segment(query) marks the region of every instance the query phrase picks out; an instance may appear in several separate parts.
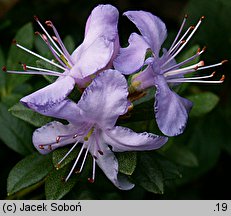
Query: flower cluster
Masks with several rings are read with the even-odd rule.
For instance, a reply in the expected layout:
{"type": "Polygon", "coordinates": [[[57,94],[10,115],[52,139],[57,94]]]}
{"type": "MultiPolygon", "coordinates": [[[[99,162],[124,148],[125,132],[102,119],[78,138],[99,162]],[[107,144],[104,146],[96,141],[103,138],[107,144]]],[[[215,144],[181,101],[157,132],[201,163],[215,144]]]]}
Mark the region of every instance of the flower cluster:
{"type": "Polygon", "coordinates": [[[183,133],[186,126],[189,112],[192,106],[192,102],[176,94],[171,88],[175,85],[186,82],[223,83],[224,75],[219,81],[204,80],[214,75],[191,77],[184,78],[184,75],[208,68],[219,66],[226,61],[205,67],[203,60],[189,66],[184,66],[194,60],[203,53],[205,49],[199,50],[196,54],[178,64],[175,59],[191,38],[201,24],[203,16],[195,26],[190,26],[186,32],[182,33],[187,17],[186,15],[174,41],[169,49],[161,51],[161,47],[167,36],[167,31],[164,23],[157,17],[148,12],[142,11],[129,11],[124,14],[137,26],[141,34],[132,33],[129,39],[129,46],[125,48],[120,47],[117,25],[119,16],[118,10],[110,5],[98,5],[91,13],[86,23],[84,41],[70,54],[65,47],[57,30],[51,21],[45,21],[46,26],[53,30],[54,34],[52,37],[37,17],[34,18],[43,31],[36,33],[46,44],[53,55],[53,60],[48,59],[26,48],[15,41],[16,46],[61,70],[54,71],[44,68],[39,68],[22,64],[24,71],[13,71],[2,68],[9,73],[50,75],[58,77],[55,82],[25,97],[20,100],[25,106],[43,115],[66,120],[69,124],[64,124],[57,121],[51,122],[36,130],[33,135],[33,143],[36,149],[42,154],[46,154],[65,145],[72,144],[71,148],[63,158],[58,162],[57,169],[77,145],[81,146],[80,151],[68,175],[65,180],[68,180],[78,164],[78,174],[83,169],[88,153],[92,154],[93,167],[92,175],[88,181],[94,182],[96,164],[100,167],[111,182],[121,190],[130,190],[134,185],[118,171],[118,162],[113,152],[136,151],[142,151],[158,149],[166,143],[169,136],[175,136],[183,133]],[[156,90],[155,96],[154,113],[159,129],[166,137],[145,132],[137,133],[128,128],[115,125],[119,117],[126,114],[132,107],[132,101],[128,97],[136,92],[141,92],[154,86],[156,90]],[[80,99],[76,102],[68,97],[76,85],[82,94],[80,99]],[[129,87],[125,76],[133,73],[129,87]]]}

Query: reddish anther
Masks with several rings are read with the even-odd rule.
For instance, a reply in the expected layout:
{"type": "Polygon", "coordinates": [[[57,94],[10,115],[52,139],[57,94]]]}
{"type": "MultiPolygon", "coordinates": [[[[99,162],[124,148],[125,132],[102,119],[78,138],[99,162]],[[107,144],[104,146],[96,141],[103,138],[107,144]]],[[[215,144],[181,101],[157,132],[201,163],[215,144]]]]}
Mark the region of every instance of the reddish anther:
{"type": "Polygon", "coordinates": [[[7,70],[6,66],[3,66],[2,69],[2,71],[6,72],[7,70]]]}

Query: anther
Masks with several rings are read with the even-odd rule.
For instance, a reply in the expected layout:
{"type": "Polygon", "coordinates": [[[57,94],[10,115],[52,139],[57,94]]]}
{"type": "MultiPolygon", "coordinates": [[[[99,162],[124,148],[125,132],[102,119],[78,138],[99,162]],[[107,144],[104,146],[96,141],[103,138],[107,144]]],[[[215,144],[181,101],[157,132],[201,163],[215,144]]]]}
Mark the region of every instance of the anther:
{"type": "Polygon", "coordinates": [[[48,40],[45,34],[42,34],[42,37],[45,42],[48,42],[48,40]]]}
{"type": "Polygon", "coordinates": [[[81,173],[80,172],[80,170],[78,169],[74,172],[77,174],[81,173]]]}
{"type": "Polygon", "coordinates": [[[56,143],[59,143],[61,138],[62,137],[58,136],[56,138],[56,143]]]}
{"type": "Polygon", "coordinates": [[[224,64],[228,62],[228,60],[225,60],[221,61],[221,64],[224,64]]]}
{"type": "Polygon", "coordinates": [[[101,155],[103,155],[103,152],[100,150],[98,150],[98,153],[101,155]]]}
{"type": "Polygon", "coordinates": [[[23,70],[25,70],[26,72],[27,68],[26,64],[22,64],[23,70]]]}
{"type": "Polygon", "coordinates": [[[206,51],[207,47],[205,45],[202,50],[203,52],[206,51]]]}
{"type": "Polygon", "coordinates": [[[98,158],[94,155],[93,154],[93,158],[97,160],[98,158]]]}
{"type": "Polygon", "coordinates": [[[34,14],[34,19],[37,21],[39,21],[38,17],[35,15],[34,14]]]}
{"type": "Polygon", "coordinates": [[[7,70],[6,66],[3,66],[2,69],[3,72],[6,72],[7,70]]]}
{"type": "Polygon", "coordinates": [[[90,183],[94,183],[94,179],[92,178],[88,178],[88,180],[90,183]]]}
{"type": "Polygon", "coordinates": [[[131,102],[131,104],[128,108],[128,112],[132,111],[134,107],[134,106],[131,102]]]}
{"type": "Polygon", "coordinates": [[[201,22],[204,18],[205,20],[205,16],[202,16],[200,19],[201,22]]]}
{"type": "Polygon", "coordinates": [[[51,21],[49,20],[44,22],[46,23],[45,24],[50,27],[54,26],[53,25],[51,21]]]}
{"type": "Polygon", "coordinates": [[[220,80],[220,81],[224,81],[225,79],[225,75],[222,75],[221,79],[220,80]]]}
{"type": "Polygon", "coordinates": [[[52,35],[53,40],[57,42],[58,44],[58,40],[57,37],[53,36],[52,35]]]}
{"type": "Polygon", "coordinates": [[[185,40],[183,40],[182,39],[181,44],[183,44],[187,41],[185,40]]]}
{"type": "Polygon", "coordinates": [[[60,165],[61,166],[59,162],[56,166],[56,170],[60,169],[60,165]]]}
{"type": "Polygon", "coordinates": [[[39,149],[44,149],[44,146],[43,145],[39,145],[39,149]]]}
{"type": "Polygon", "coordinates": [[[194,70],[198,70],[198,68],[204,66],[204,61],[200,61],[194,68],[194,70]]]}
{"type": "Polygon", "coordinates": [[[12,42],[12,44],[17,44],[17,43],[16,39],[13,39],[12,42]]]}
{"type": "Polygon", "coordinates": [[[198,48],[197,51],[197,53],[200,53],[201,52],[201,48],[198,48]]]}
{"type": "Polygon", "coordinates": [[[50,145],[49,144],[48,148],[51,152],[52,149],[52,146],[50,145]]]}
{"type": "Polygon", "coordinates": [[[213,77],[215,75],[216,71],[215,71],[210,75],[213,77]]]}
{"type": "Polygon", "coordinates": [[[36,35],[41,35],[40,32],[36,31],[35,34],[36,35]]]}
{"type": "Polygon", "coordinates": [[[184,18],[187,19],[188,18],[188,14],[185,14],[184,18]]]}
{"type": "Polygon", "coordinates": [[[190,30],[192,30],[196,27],[193,25],[191,27],[190,25],[190,30]]]}

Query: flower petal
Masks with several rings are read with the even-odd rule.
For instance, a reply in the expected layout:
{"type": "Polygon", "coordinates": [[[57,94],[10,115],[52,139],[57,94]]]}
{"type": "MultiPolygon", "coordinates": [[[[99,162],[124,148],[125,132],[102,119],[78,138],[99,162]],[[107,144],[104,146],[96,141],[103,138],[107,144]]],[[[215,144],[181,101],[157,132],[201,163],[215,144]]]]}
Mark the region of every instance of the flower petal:
{"type": "Polygon", "coordinates": [[[112,150],[116,152],[131,151],[137,151],[152,150],[160,148],[163,145],[167,142],[168,138],[163,136],[159,136],[154,134],[145,132],[141,133],[137,133],[128,128],[120,127],[121,126],[117,126],[112,129],[105,131],[104,130],[103,136],[106,143],[112,146],[112,150]]]}
{"type": "Polygon", "coordinates": [[[165,24],[156,16],[155,16],[148,12],[142,11],[128,11],[124,13],[137,27],[141,33],[145,40],[150,46],[150,47],[157,57],[158,57],[160,49],[167,36],[167,32],[165,24]]]}
{"type": "Polygon", "coordinates": [[[83,50],[80,54],[79,52],[78,60],[76,60],[75,64],[70,71],[70,75],[76,78],[81,79],[82,79],[97,72],[98,71],[103,69],[107,66],[111,59],[114,52],[114,42],[107,40],[105,37],[101,36],[96,39],[86,50],[83,50]]]}
{"type": "Polygon", "coordinates": [[[47,124],[42,127],[35,130],[32,137],[33,143],[35,147],[41,154],[45,154],[49,153],[55,149],[64,146],[68,144],[75,143],[77,139],[75,139],[71,136],[68,138],[61,138],[58,143],[56,141],[58,136],[63,135],[70,134],[74,134],[77,129],[77,128],[72,125],[73,124],[64,125],[56,121],[54,121],[47,124]]]}
{"type": "Polygon", "coordinates": [[[112,58],[114,52],[116,40],[118,40],[118,32],[117,27],[118,19],[119,13],[118,15],[118,10],[114,7],[110,5],[98,5],[92,12],[90,16],[87,21],[85,33],[85,38],[82,44],[73,52],[72,57],[75,64],[71,71],[72,75],[77,78],[83,78],[92,74],[106,67],[112,58]]]}
{"type": "Polygon", "coordinates": [[[126,112],[129,104],[127,98],[128,95],[127,82],[124,76],[119,72],[115,70],[106,70],[98,75],[93,81],[85,90],[82,95],[82,96],[77,105],[81,110],[82,118],[86,119],[86,121],[90,122],[94,122],[102,128],[110,128],[114,126],[118,117],[126,112]]]}
{"type": "Polygon", "coordinates": [[[156,76],[156,82],[155,80],[157,90],[156,93],[155,99],[154,110],[156,118],[157,123],[160,129],[165,135],[170,136],[175,136],[181,134],[184,130],[186,126],[188,118],[188,114],[192,107],[192,102],[186,99],[181,97],[174,92],[170,90],[163,76],[156,76]]]}
{"type": "Polygon", "coordinates": [[[131,82],[133,86],[134,86],[136,90],[141,91],[150,87],[154,86],[154,77],[155,75],[153,70],[152,65],[148,65],[144,70],[132,76],[132,78],[131,82]]]}
{"type": "Polygon", "coordinates": [[[115,69],[126,75],[131,74],[137,71],[143,66],[147,49],[150,47],[143,38],[143,37],[135,33],[132,33],[129,38],[128,43],[129,41],[129,46],[125,48],[121,48],[117,57],[114,61],[114,65],[115,69]]]}
{"type": "Polygon", "coordinates": [[[53,109],[53,107],[59,103],[63,100],[64,100],[74,87],[75,83],[75,81],[72,77],[68,76],[66,76],[62,79],[60,79],[49,85],[29,95],[24,97],[19,101],[29,108],[41,113],[41,112],[44,113],[49,111],[53,109]]]}
{"type": "Polygon", "coordinates": [[[102,170],[110,181],[118,188],[122,190],[129,190],[133,188],[134,186],[134,184],[130,183],[124,175],[118,173],[118,162],[114,154],[109,148],[107,145],[103,144],[101,144],[100,147],[103,152],[103,155],[100,155],[96,160],[96,161],[98,165],[102,170]]]}

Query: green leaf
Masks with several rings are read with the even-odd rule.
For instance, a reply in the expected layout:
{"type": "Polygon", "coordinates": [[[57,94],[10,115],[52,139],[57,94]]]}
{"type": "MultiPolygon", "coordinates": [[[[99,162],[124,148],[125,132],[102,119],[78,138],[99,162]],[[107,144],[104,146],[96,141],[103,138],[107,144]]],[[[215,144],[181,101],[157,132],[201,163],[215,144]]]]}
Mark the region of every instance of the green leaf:
{"type": "Polygon", "coordinates": [[[63,41],[66,48],[70,54],[74,51],[76,47],[75,48],[75,43],[73,37],[68,35],[68,36],[65,37],[63,41]]]}
{"type": "Polygon", "coordinates": [[[145,189],[150,192],[161,194],[163,194],[164,190],[164,176],[161,168],[155,158],[155,155],[149,152],[145,152],[140,155],[138,163],[134,175],[135,181],[145,189]]]}
{"type": "MultiPolygon", "coordinates": [[[[7,64],[7,68],[10,70],[22,70],[22,68],[19,64],[20,62],[25,63],[29,65],[35,65],[35,60],[36,58],[30,54],[27,53],[16,46],[16,45],[12,44],[8,55],[7,64]]],[[[17,33],[15,37],[16,41],[21,45],[27,48],[28,49],[32,49],[34,40],[34,36],[32,24],[28,23],[29,24],[24,25],[17,33]]],[[[9,74],[7,76],[7,88],[9,93],[18,85],[24,82],[30,78],[30,76],[29,75],[9,74]]]]}
{"type": "Polygon", "coordinates": [[[0,49],[0,96],[5,94],[4,93],[3,91],[5,90],[5,76],[6,76],[5,72],[2,71],[2,68],[5,64],[5,57],[1,48],[0,49]]]}
{"type": "Polygon", "coordinates": [[[123,152],[116,154],[117,160],[118,158],[119,168],[119,172],[120,172],[127,175],[132,175],[136,167],[137,156],[136,152],[123,152]]]}
{"type": "Polygon", "coordinates": [[[178,166],[174,163],[173,163],[165,157],[162,156],[158,154],[155,155],[156,159],[160,166],[162,170],[164,178],[164,182],[167,183],[170,181],[178,179],[182,177],[182,174],[181,174],[178,166]]]}
{"type": "Polygon", "coordinates": [[[58,170],[53,170],[48,177],[45,182],[45,189],[46,199],[51,200],[56,200],[60,199],[70,191],[74,187],[78,180],[79,179],[75,176],[73,176],[66,182],[65,183],[65,179],[69,172],[70,172],[71,166],[66,165],[65,167],[58,170]]]}
{"type": "Polygon", "coordinates": [[[7,106],[8,107],[10,107],[19,101],[22,97],[22,95],[20,94],[12,94],[8,95],[4,97],[3,97],[1,102],[7,106]]]}
{"type": "Polygon", "coordinates": [[[42,115],[30,109],[25,107],[25,106],[20,103],[18,103],[9,109],[9,110],[13,115],[33,125],[37,127],[40,127],[52,121],[52,118],[45,116],[42,115]]]}
{"type": "Polygon", "coordinates": [[[32,152],[33,152],[33,146],[31,142],[32,130],[26,123],[13,116],[9,113],[7,108],[4,104],[0,103],[0,123],[1,127],[0,134],[0,139],[10,148],[19,153],[23,155],[26,155],[32,152]]]}
{"type": "Polygon", "coordinates": [[[164,157],[160,155],[155,152],[145,152],[141,154],[140,153],[137,166],[133,176],[136,182],[140,185],[145,189],[150,192],[161,194],[165,193],[164,192],[164,188],[165,184],[171,182],[169,181],[175,180],[181,177],[181,173],[179,172],[179,168],[173,163],[164,157]]]}
{"type": "Polygon", "coordinates": [[[219,99],[218,96],[211,92],[202,92],[204,93],[195,94],[187,97],[188,99],[192,101],[194,105],[190,113],[190,116],[193,117],[198,117],[206,114],[213,110],[218,103],[219,99]]]}
{"type": "Polygon", "coordinates": [[[196,122],[191,122],[187,130],[182,138],[184,138],[183,142],[187,143],[187,146],[193,153],[197,158],[198,162],[198,166],[196,167],[184,169],[182,174],[183,178],[180,181],[180,183],[186,183],[194,180],[207,172],[214,167],[218,160],[221,152],[221,145],[227,141],[223,135],[224,134],[223,130],[219,130],[216,125],[222,125],[223,123],[222,119],[218,116],[217,116],[212,113],[205,117],[207,118],[196,119],[196,122]]]}
{"type": "Polygon", "coordinates": [[[7,181],[7,191],[9,195],[10,195],[30,186],[40,181],[45,178],[52,169],[52,166],[51,159],[50,155],[45,156],[37,153],[33,153],[33,154],[26,157],[22,160],[16,164],[10,172],[7,181]]]}
{"type": "MultiPolygon", "coordinates": [[[[161,153],[169,159],[180,165],[186,166],[189,167],[194,167],[198,166],[198,162],[197,158],[193,152],[189,150],[187,146],[179,145],[175,144],[173,144],[165,151],[161,153]]],[[[175,142],[177,141],[175,138],[175,142]]]]}

